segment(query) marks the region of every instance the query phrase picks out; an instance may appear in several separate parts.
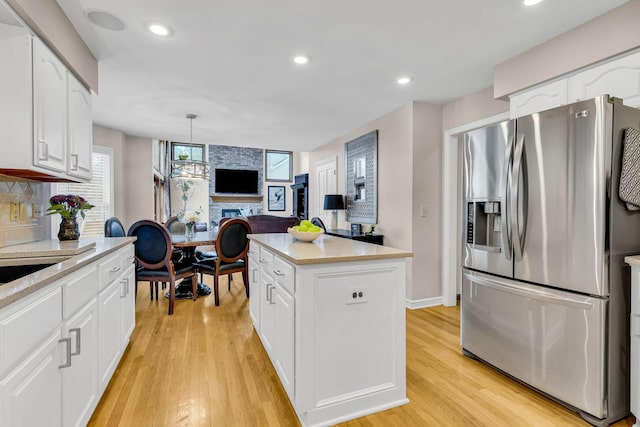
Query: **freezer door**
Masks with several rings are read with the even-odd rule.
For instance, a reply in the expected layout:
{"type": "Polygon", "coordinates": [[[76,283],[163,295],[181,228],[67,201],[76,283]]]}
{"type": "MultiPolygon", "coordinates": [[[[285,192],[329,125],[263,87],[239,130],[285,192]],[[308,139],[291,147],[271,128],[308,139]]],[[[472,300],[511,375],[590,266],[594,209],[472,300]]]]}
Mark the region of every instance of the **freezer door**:
{"type": "Polygon", "coordinates": [[[463,279],[461,299],[461,343],[463,348],[497,368],[554,397],[599,418],[606,417],[605,400],[605,324],[608,300],[552,290],[538,286],[524,284],[463,269],[463,279]]]}
{"type": "Polygon", "coordinates": [[[515,125],[514,121],[503,122],[465,134],[463,145],[463,205],[462,262],[464,266],[478,270],[511,277],[513,273],[513,266],[509,234],[507,204],[505,200],[508,193],[509,175],[515,125]]]}
{"type": "Polygon", "coordinates": [[[605,256],[607,179],[610,175],[611,153],[610,128],[612,109],[605,96],[519,118],[517,122],[513,174],[519,177],[512,187],[511,208],[518,213],[512,216],[517,234],[513,232],[514,258],[514,278],[593,295],[605,296],[609,293],[606,273],[605,256]]]}

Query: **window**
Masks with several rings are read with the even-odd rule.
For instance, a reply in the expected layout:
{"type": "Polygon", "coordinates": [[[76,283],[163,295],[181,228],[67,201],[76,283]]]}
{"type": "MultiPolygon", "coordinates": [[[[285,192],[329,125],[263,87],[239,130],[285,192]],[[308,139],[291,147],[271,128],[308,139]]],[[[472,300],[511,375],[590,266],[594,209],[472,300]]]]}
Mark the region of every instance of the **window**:
{"type": "Polygon", "coordinates": [[[180,143],[172,142],[172,160],[190,160],[203,161],[204,149],[204,145],[196,144],[192,144],[180,143]]]}
{"type": "MultiPolygon", "coordinates": [[[[86,183],[60,183],[52,184],[52,194],[79,194],[96,207],[86,212],[85,220],[80,222],[81,238],[104,237],[104,221],[113,215],[113,150],[106,147],[94,146],[92,156],[92,177],[90,182],[86,183]]],[[[56,224],[52,228],[53,234],[57,233],[58,228],[56,224]]]]}
{"type": "Polygon", "coordinates": [[[292,152],[271,150],[266,150],[265,155],[265,167],[266,181],[283,181],[290,182],[292,179],[292,152]]]}

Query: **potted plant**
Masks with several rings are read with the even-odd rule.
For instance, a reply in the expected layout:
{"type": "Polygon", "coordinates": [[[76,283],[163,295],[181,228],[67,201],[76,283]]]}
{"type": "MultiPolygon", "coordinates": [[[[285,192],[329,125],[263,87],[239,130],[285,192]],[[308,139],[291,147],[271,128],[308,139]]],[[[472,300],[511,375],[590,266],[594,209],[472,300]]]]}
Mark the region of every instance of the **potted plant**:
{"type": "Polygon", "coordinates": [[[95,206],[91,204],[85,199],[78,195],[63,195],[61,194],[50,197],[50,206],[47,210],[47,215],[56,214],[60,214],[61,218],[61,222],[58,237],[60,241],[71,240],[78,240],[80,236],[77,220],[78,212],[84,220],[86,212],[95,206]]]}

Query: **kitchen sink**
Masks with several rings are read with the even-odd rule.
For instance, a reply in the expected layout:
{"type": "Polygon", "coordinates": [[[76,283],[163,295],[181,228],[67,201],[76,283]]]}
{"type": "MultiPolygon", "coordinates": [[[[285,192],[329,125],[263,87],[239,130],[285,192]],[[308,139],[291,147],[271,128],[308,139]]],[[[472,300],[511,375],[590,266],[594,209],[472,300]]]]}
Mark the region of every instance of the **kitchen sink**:
{"type": "Polygon", "coordinates": [[[0,285],[5,284],[14,280],[21,278],[38,271],[55,264],[56,263],[41,263],[43,264],[20,265],[0,266],[0,285]]]}

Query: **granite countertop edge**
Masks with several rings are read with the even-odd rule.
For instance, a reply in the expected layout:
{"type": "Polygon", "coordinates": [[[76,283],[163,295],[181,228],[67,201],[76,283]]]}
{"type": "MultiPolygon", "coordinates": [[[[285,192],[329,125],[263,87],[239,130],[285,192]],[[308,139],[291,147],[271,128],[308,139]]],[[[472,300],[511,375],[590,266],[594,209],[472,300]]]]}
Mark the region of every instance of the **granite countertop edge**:
{"type": "MultiPolygon", "coordinates": [[[[65,257],[66,259],[41,270],[0,286],[0,310],[40,290],[74,272],[134,242],[136,237],[121,237],[119,238],[91,239],[96,245],[89,249],[76,255],[53,254],[50,250],[43,251],[44,255],[39,255],[33,248],[33,244],[30,244],[29,249],[24,252],[24,259],[37,257],[43,263],[48,263],[46,258],[56,258],[65,257]]],[[[15,246],[16,253],[20,253],[20,246],[15,246]]],[[[15,261],[19,261],[20,257],[11,257],[15,261]]]]}
{"type": "Polygon", "coordinates": [[[330,263],[407,258],[413,256],[413,252],[329,235],[323,235],[312,242],[303,242],[299,241],[287,233],[270,233],[268,234],[253,234],[248,236],[250,240],[262,245],[293,264],[298,265],[325,264],[330,263]]]}

